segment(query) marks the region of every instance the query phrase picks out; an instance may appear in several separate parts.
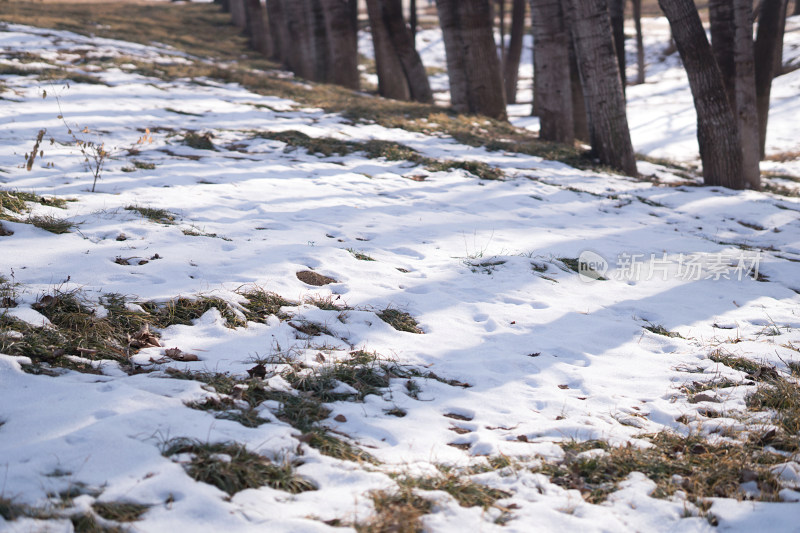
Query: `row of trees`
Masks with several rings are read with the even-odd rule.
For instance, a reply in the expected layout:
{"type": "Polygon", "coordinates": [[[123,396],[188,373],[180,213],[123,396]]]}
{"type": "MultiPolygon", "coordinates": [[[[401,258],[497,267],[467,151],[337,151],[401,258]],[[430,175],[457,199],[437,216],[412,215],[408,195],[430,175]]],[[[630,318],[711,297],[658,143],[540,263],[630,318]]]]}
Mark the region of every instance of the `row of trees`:
{"type": "MultiPolygon", "coordinates": [[[[540,117],[541,139],[572,144],[576,139],[589,142],[596,159],[631,176],[636,175],[636,163],[625,111],[625,65],[623,17],[626,0],[435,0],[445,46],[452,106],[455,111],[506,120],[506,104],[516,102],[517,78],[528,7],[534,44],[534,113],[540,117]],[[493,21],[499,14],[500,46],[495,43],[493,21]],[[510,7],[510,40],[505,38],[506,7],[510,7]]],[[[759,160],[763,158],[771,81],[780,71],[783,28],[788,0],[762,0],[755,14],[750,0],[711,0],[709,7],[712,39],[709,43],[693,0],[658,0],[669,21],[675,44],[686,69],[698,116],[698,139],[705,183],[739,189],[760,187],[759,160]],[[758,34],[753,42],[754,14],[758,17],[758,34]]],[[[357,40],[358,0],[266,0],[266,10],[260,0],[219,0],[234,22],[248,34],[252,48],[281,63],[301,78],[359,89],[357,40]]],[[[416,6],[413,0],[407,23],[401,0],[366,0],[379,83],[378,92],[384,97],[430,103],[433,99],[428,77],[415,46],[416,6]]],[[[637,30],[638,82],[643,82],[644,62],[640,20],[641,0],[632,0],[637,30]]]]}

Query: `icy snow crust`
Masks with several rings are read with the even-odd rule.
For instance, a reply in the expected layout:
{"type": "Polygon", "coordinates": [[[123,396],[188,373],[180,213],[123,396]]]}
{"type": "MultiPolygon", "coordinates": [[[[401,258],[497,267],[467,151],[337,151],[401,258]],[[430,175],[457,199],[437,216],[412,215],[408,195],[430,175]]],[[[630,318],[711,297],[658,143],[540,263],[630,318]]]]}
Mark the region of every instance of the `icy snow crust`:
{"type": "MultiPolygon", "coordinates": [[[[664,430],[715,432],[735,418],[705,419],[680,388],[685,382],[722,375],[740,381],[743,375],[707,358],[717,348],[781,367],[799,355],[783,345],[800,342],[800,202],[796,198],[696,187],[664,167],[642,162],[639,170],[685,186],[667,187],[571,167],[534,157],[462,146],[451,139],[345,121],[337,115],[208,80],[163,82],[122,69],[91,72],[106,84],[50,85],[25,76],[5,76],[0,110],[0,183],[5,187],[78,199],[64,210],[37,205],[32,212],[67,218],[79,227],[57,236],[27,224],[3,222],[15,235],[0,238],[0,274],[20,283],[19,306],[7,312],[36,325],[47,320],[30,307],[42,294],[79,289],[91,300],[113,292],[153,301],[202,294],[237,302],[236,288],[253,284],[296,301],[314,295],[334,297],[354,308],[345,320],[309,305],[288,309],[297,318],[324,323],[335,336],[316,339],[330,352],[363,348],[471,385],[468,389],[426,379],[416,400],[399,379],[382,396],[368,395],[363,403],[335,402],[325,423],[384,462],[379,468],[335,460],[297,441],[298,432],[263,409],[270,422],[253,429],[184,405],[211,395],[199,382],[167,378],[163,372],[127,376],[111,363],[100,376],[69,372],[58,377],[25,374],[22,357],[0,356],[0,496],[36,506],[78,483],[97,489],[101,501],[125,500],[153,505],[134,529],[142,531],[323,531],[326,520],[363,521],[373,512],[368,491],[395,486],[388,472],[432,473],[436,463],[465,465],[491,455],[560,459],[559,441],[597,439],[644,446],[638,435],[664,430]],[[312,480],[319,490],[293,495],[266,487],[227,495],[213,486],[193,481],[179,462],[161,456],[160,444],[173,437],[238,442],[275,460],[304,451],[298,473],[312,480]],[[252,134],[290,129],[347,140],[391,139],[433,158],[478,160],[503,169],[506,181],[482,181],[464,171],[429,172],[414,164],[366,158],[363,154],[322,158],[252,134]],[[749,259],[760,250],[759,271],[766,280],[688,278],[678,270],[682,257],[749,259]],[[59,113],[114,151],[94,194],[87,192],[93,181],[58,117],[59,113]],[[557,258],[575,258],[588,249],[611,262],[604,281],[585,282],[557,258]],[[372,312],[389,306],[411,313],[425,332],[421,335],[395,331],[372,312]],[[123,207],[132,205],[165,209],[177,215],[176,225],[156,224],[123,207]],[[212,132],[215,150],[198,150],[179,143],[185,130],[212,132]],[[40,128],[47,128],[43,156],[28,173],[21,164],[40,128]],[[302,283],[294,273],[310,268],[337,281],[319,289],[302,283]],[[645,259],[639,276],[633,276],[617,258],[639,254],[645,259]],[[154,137],[136,156],[125,156],[147,127],[154,137]],[[115,264],[115,258],[147,258],[161,256],[143,265],[115,264]],[[642,328],[658,324],[684,338],[669,338],[642,328]],[[121,172],[135,160],[154,164],[156,169],[121,172]],[[651,254],[664,261],[665,268],[648,275],[651,254]],[[358,261],[346,248],[365,252],[376,261],[358,261]],[[395,406],[408,412],[402,419],[385,414],[395,406]],[[186,229],[224,238],[184,235],[186,229]]],[[[476,480],[510,492],[514,518],[503,526],[494,523],[497,509],[463,508],[442,492],[424,523],[432,530],[713,531],[703,517],[684,517],[691,506],[678,495],[666,500],[650,498],[654,483],[635,473],[602,505],[587,504],[580,495],[524,470],[481,474],[476,480]]],[[[162,344],[200,355],[200,362],[161,365],[245,376],[256,358],[268,356],[277,344],[309,363],[322,350],[276,318],[230,330],[215,309],[189,325],[161,330],[162,344]]],[[[692,151],[685,82],[667,62],[647,86],[629,88],[630,119],[637,149],[672,158],[692,151]]],[[[52,63],[64,62],[75,48],[168,61],[185,60],[173,51],[8,24],[0,31],[0,48],[38,54],[52,63]]],[[[711,510],[724,531],[795,529],[798,503],[764,503],[716,499],[711,510]]],[[[777,113],[770,117],[771,149],[797,149],[797,73],[775,85],[777,113]]],[[[72,529],[68,521],[0,520],[0,530],[72,529]]],[[[719,411],[745,409],[742,387],[720,392],[719,411]]],[[[163,350],[149,347],[134,356],[143,365],[163,350]]],[[[86,494],[73,503],[88,508],[94,497],[86,494]]]]}

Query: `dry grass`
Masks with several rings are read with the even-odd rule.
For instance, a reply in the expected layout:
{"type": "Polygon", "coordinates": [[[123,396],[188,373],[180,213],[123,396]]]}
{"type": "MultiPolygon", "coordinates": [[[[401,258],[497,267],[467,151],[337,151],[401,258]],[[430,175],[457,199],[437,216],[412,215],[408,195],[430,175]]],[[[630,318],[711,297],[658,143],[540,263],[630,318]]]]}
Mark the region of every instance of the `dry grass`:
{"type": "Polygon", "coordinates": [[[188,474],[195,480],[210,484],[231,495],[246,489],[267,486],[295,494],[311,490],[316,490],[316,486],[310,481],[294,473],[295,465],[288,461],[278,464],[259,454],[249,451],[242,445],[234,442],[214,443],[206,443],[189,439],[181,438],[171,440],[164,444],[162,454],[168,457],[185,454],[192,456],[184,467],[188,474]]]}

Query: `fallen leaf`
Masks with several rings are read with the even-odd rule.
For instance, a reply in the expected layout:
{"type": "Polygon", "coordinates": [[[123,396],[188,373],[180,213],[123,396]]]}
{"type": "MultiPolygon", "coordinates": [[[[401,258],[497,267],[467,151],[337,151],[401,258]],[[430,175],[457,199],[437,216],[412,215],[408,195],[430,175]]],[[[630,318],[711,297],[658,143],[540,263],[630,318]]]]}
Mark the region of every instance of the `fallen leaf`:
{"type": "Polygon", "coordinates": [[[179,348],[175,347],[176,348],[170,348],[165,350],[165,355],[173,360],[186,362],[189,361],[198,361],[199,359],[197,355],[190,353],[182,352],[179,348]]]}
{"type": "Polygon", "coordinates": [[[344,415],[340,414],[334,417],[335,422],[336,421],[342,423],[347,422],[347,418],[344,415]]]}
{"type": "Polygon", "coordinates": [[[132,347],[138,348],[157,347],[161,347],[159,340],[149,329],[149,324],[145,324],[132,336],[128,335],[128,344],[132,347]]]}
{"type": "Polygon", "coordinates": [[[256,378],[261,379],[265,378],[267,373],[266,368],[263,364],[260,363],[247,370],[248,375],[252,378],[256,378]]]}

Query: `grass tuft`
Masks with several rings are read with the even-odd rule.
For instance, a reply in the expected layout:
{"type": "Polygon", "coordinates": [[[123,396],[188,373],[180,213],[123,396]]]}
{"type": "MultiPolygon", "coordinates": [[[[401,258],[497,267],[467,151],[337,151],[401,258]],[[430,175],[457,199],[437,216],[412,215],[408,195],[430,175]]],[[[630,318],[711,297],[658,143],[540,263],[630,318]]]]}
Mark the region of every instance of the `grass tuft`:
{"type": "Polygon", "coordinates": [[[155,208],[131,205],[127,206],[124,210],[134,211],[138,213],[142,216],[154,222],[167,225],[176,223],[176,215],[164,209],[155,208]]]}
{"type": "Polygon", "coordinates": [[[407,332],[418,334],[423,334],[424,332],[418,325],[415,319],[408,313],[388,306],[387,308],[376,313],[379,318],[397,330],[407,332]]]}
{"type": "Polygon", "coordinates": [[[432,502],[417,495],[409,488],[402,489],[395,491],[374,491],[370,493],[376,514],[364,523],[355,524],[355,528],[358,533],[422,533],[424,529],[421,521],[421,517],[431,512],[433,508],[432,502]]]}
{"type": "Polygon", "coordinates": [[[163,456],[170,457],[180,454],[191,454],[191,459],[183,466],[192,479],[215,486],[231,496],[245,489],[267,486],[294,494],[317,489],[313,482],[296,474],[294,470],[295,464],[285,460],[282,464],[276,464],[260,454],[249,451],[242,445],[234,442],[212,443],[204,443],[193,439],[180,438],[165,442],[162,452],[163,456]]]}
{"type": "Polygon", "coordinates": [[[119,522],[131,522],[140,520],[143,514],[148,510],[150,506],[132,502],[120,501],[110,501],[108,502],[95,502],[91,505],[95,513],[104,519],[119,522]]]}
{"type": "Polygon", "coordinates": [[[207,132],[202,134],[192,131],[184,133],[181,143],[185,145],[198,150],[216,150],[212,142],[213,134],[207,132]]]}
{"type": "Polygon", "coordinates": [[[36,227],[55,234],[61,234],[68,233],[70,229],[76,225],[68,220],[48,215],[29,216],[26,222],[36,227]]]}

